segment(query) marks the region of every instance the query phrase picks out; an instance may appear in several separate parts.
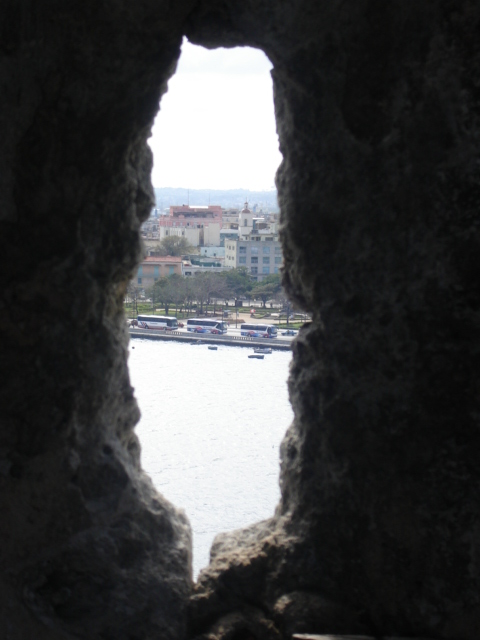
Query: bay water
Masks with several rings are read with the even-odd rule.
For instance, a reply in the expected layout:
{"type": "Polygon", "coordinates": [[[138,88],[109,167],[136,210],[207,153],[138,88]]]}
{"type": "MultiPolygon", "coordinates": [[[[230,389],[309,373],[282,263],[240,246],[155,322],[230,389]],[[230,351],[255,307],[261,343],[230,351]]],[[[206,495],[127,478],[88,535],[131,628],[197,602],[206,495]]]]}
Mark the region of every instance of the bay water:
{"type": "Polygon", "coordinates": [[[279,499],[279,445],[294,416],[288,399],[287,380],[291,353],[287,351],[274,351],[262,360],[248,358],[254,349],[219,345],[217,350],[209,350],[207,344],[195,344],[134,338],[129,343],[129,365],[131,381],[142,415],[136,429],[142,448],[142,466],[149,475],[158,491],[177,506],[185,510],[193,530],[193,567],[195,576],[208,562],[210,546],[216,534],[240,528],[271,516],[279,499]]]}

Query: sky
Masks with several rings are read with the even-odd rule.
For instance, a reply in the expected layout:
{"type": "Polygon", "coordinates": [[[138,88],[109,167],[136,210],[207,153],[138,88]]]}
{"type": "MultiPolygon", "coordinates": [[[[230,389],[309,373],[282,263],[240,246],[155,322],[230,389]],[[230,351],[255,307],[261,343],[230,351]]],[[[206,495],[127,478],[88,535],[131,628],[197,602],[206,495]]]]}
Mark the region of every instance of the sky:
{"type": "Polygon", "coordinates": [[[274,189],[274,176],[281,159],[275,125],[270,62],[263,52],[250,48],[208,50],[191,44],[185,40],[177,70],[169,82],[168,92],[163,96],[149,143],[154,155],[152,177],[153,187],[181,187],[195,189],[234,189],[265,190],[274,189]]]}

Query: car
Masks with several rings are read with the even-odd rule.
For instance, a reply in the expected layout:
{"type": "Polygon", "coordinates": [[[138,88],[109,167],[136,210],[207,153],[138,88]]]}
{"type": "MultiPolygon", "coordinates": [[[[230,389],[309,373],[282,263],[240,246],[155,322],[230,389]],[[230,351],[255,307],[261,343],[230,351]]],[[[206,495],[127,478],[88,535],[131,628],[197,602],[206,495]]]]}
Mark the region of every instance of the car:
{"type": "Polygon", "coordinates": [[[290,329],[287,330],[282,332],[282,335],[287,336],[295,336],[297,333],[297,331],[290,329]]]}

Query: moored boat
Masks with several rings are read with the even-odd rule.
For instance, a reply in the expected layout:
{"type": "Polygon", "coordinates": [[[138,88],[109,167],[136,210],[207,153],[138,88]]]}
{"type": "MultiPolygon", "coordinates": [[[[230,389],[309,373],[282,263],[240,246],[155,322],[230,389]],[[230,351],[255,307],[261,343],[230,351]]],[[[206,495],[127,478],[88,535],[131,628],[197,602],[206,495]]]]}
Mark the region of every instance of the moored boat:
{"type": "Polygon", "coordinates": [[[272,353],[272,349],[269,347],[258,347],[254,348],[254,353],[259,354],[270,354],[272,353]]]}

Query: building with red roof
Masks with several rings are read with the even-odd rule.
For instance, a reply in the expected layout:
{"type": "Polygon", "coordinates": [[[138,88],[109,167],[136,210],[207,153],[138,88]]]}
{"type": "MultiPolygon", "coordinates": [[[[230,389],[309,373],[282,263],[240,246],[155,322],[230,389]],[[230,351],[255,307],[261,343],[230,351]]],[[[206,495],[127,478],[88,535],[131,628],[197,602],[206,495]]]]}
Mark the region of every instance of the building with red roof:
{"type": "Polygon", "coordinates": [[[169,216],[162,216],[157,220],[160,227],[190,227],[207,226],[212,223],[219,223],[221,229],[223,211],[221,206],[217,205],[199,206],[180,205],[170,206],[169,216]]]}
{"type": "Polygon", "coordinates": [[[161,277],[172,275],[174,274],[183,275],[182,260],[181,256],[163,256],[159,257],[155,256],[148,256],[139,265],[137,273],[137,284],[145,288],[149,288],[161,277]]]}

